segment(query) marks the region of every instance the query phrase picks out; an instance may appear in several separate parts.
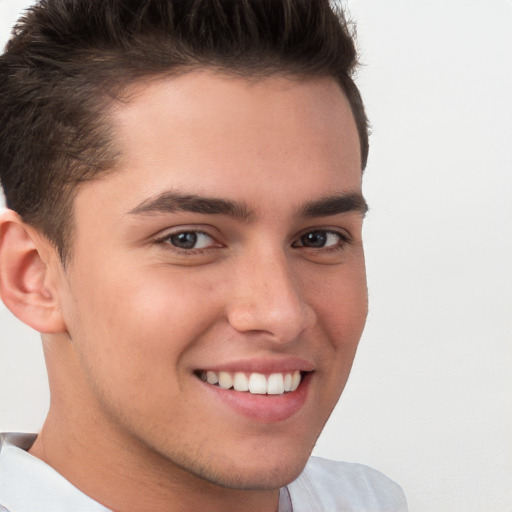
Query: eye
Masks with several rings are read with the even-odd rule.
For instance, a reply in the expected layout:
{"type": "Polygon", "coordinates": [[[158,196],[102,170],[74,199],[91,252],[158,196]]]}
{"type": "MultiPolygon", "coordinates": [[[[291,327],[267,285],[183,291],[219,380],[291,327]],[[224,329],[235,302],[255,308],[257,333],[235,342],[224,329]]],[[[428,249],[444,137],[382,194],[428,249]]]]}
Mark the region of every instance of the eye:
{"type": "Polygon", "coordinates": [[[295,247],[319,248],[317,249],[340,246],[346,241],[346,237],[337,232],[326,230],[315,230],[303,234],[299,239],[299,243],[294,244],[295,247]]]}
{"type": "Polygon", "coordinates": [[[206,233],[198,231],[183,231],[178,233],[167,235],[163,241],[168,243],[179,249],[185,250],[204,249],[215,245],[215,240],[206,233]]]}

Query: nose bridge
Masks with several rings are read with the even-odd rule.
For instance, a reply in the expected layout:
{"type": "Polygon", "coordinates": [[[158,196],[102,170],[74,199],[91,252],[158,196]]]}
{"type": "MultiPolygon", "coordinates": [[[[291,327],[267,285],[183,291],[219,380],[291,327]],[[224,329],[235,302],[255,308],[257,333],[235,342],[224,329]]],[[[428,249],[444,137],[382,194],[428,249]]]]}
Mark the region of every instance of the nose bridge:
{"type": "Polygon", "coordinates": [[[273,340],[280,342],[288,342],[294,339],[314,321],[314,313],[303,296],[300,285],[294,275],[291,263],[284,252],[279,250],[268,250],[254,254],[251,258],[247,258],[239,265],[234,284],[236,292],[233,296],[233,302],[230,306],[229,319],[232,326],[240,332],[257,331],[264,332],[271,336],[273,340]]]}

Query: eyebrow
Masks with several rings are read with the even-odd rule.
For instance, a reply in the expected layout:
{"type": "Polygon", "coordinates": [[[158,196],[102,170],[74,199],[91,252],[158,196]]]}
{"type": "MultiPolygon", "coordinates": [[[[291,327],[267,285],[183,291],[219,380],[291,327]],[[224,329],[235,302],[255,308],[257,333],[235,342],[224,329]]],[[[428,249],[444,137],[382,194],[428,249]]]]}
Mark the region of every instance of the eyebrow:
{"type": "Polygon", "coordinates": [[[253,213],[249,208],[246,203],[227,199],[201,196],[193,194],[183,194],[178,192],[166,191],[154,197],[147,199],[129,212],[129,214],[144,215],[148,215],[164,213],[172,213],[178,211],[205,214],[210,214],[225,215],[246,221],[251,220],[253,213]]]}
{"type": "Polygon", "coordinates": [[[336,215],[349,212],[354,212],[359,213],[364,216],[368,210],[368,206],[363,196],[359,193],[352,193],[328,196],[306,204],[301,208],[300,213],[302,217],[310,218],[336,215]]]}
{"type": "MultiPolygon", "coordinates": [[[[127,213],[135,215],[152,215],[166,213],[173,213],[178,211],[205,214],[225,215],[248,222],[254,218],[254,213],[245,202],[221,198],[203,196],[192,194],[187,194],[171,191],[166,191],[142,202],[127,213]]],[[[336,195],[328,196],[305,204],[297,211],[301,217],[310,218],[336,215],[349,212],[356,212],[364,216],[369,209],[363,196],[359,193],[343,193],[336,195]]]]}

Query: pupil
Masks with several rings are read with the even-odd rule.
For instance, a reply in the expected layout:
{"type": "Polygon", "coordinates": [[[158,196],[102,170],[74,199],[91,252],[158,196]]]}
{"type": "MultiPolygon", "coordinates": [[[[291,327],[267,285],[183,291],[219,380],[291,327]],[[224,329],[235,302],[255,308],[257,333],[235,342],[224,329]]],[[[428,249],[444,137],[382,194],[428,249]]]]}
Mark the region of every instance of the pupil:
{"type": "Polygon", "coordinates": [[[306,234],[307,235],[302,236],[301,241],[304,246],[313,247],[324,247],[327,241],[327,236],[325,232],[318,231],[314,231],[306,234]]]}
{"type": "Polygon", "coordinates": [[[192,232],[186,232],[177,234],[171,236],[171,240],[172,244],[180,248],[187,249],[194,248],[197,242],[197,234],[192,232]]]}

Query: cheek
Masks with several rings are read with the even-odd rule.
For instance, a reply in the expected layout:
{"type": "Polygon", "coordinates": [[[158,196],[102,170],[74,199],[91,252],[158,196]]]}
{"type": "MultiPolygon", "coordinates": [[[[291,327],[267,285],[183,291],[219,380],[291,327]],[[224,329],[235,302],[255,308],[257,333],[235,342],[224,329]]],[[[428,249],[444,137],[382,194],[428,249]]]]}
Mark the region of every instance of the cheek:
{"type": "Polygon", "coordinates": [[[85,394],[102,405],[102,409],[119,418],[139,414],[167,415],[160,405],[174,400],[179,402],[181,377],[184,369],[180,362],[188,347],[194,344],[204,326],[196,319],[193,323],[190,308],[197,309],[197,298],[185,292],[183,287],[170,287],[164,276],[152,277],[150,272],[140,281],[133,272],[129,279],[103,273],[107,278],[100,283],[91,279],[76,283],[72,318],[70,328],[74,348],[87,390],[85,394]]]}
{"type": "Polygon", "coordinates": [[[368,300],[366,278],[364,264],[360,263],[342,268],[339,274],[333,275],[324,288],[323,293],[319,293],[313,299],[319,325],[329,339],[333,347],[344,346],[354,346],[354,350],[358,343],[364,328],[368,311],[368,300]]]}
{"type": "Polygon", "coordinates": [[[349,377],[356,352],[365,324],[368,310],[367,291],[364,268],[357,267],[342,279],[333,281],[326,294],[317,308],[317,317],[319,330],[324,339],[324,349],[320,357],[320,375],[325,381],[322,394],[322,398],[325,409],[331,413],[341,394],[349,377]]]}
{"type": "Polygon", "coordinates": [[[212,322],[212,316],[216,315],[206,283],[199,284],[192,279],[175,275],[165,268],[155,268],[143,273],[124,273],[118,268],[116,272],[97,273],[108,277],[100,282],[94,282],[94,278],[80,281],[74,294],[75,304],[70,332],[81,345],[80,349],[95,358],[95,364],[115,373],[125,373],[129,370],[132,376],[146,374],[149,369],[157,373],[161,367],[166,372],[178,364],[182,352],[196,342],[212,322]]]}

